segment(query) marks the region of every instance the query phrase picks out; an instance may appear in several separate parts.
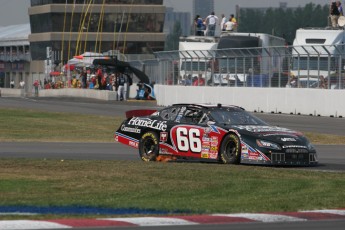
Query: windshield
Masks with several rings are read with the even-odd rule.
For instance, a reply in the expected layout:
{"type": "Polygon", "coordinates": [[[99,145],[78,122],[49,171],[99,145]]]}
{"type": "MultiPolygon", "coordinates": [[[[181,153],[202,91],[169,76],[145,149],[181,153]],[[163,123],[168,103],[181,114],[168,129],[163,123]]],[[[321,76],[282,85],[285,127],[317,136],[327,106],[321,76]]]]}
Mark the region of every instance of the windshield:
{"type": "Polygon", "coordinates": [[[181,66],[181,70],[188,71],[206,71],[209,67],[209,66],[208,62],[200,61],[183,61],[181,66]]]}
{"type": "Polygon", "coordinates": [[[219,59],[219,71],[222,73],[245,73],[245,71],[244,70],[252,66],[252,62],[256,59],[248,58],[228,58],[226,59],[219,59]]]}
{"type": "Polygon", "coordinates": [[[216,123],[224,124],[229,125],[267,125],[267,123],[256,117],[245,111],[236,109],[237,110],[230,108],[226,108],[222,109],[216,110],[211,111],[210,115],[216,123]]]}
{"type": "MultiPolygon", "coordinates": [[[[314,70],[322,70],[327,71],[328,69],[328,58],[326,57],[321,57],[320,60],[320,64],[319,62],[318,64],[319,60],[317,57],[310,57],[309,60],[309,69],[308,66],[308,58],[306,57],[301,57],[299,58],[294,58],[293,61],[293,70],[309,70],[307,69],[314,70]]],[[[334,59],[335,58],[331,58],[330,63],[330,70],[335,70],[334,59]]]]}

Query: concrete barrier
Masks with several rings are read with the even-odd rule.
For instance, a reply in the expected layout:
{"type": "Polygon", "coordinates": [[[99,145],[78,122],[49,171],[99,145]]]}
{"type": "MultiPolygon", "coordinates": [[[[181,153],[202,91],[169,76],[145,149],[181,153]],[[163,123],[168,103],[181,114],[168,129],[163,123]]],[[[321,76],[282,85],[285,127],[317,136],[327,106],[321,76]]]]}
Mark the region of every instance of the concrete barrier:
{"type": "Polygon", "coordinates": [[[25,95],[25,91],[24,89],[20,89],[4,88],[0,88],[0,96],[3,97],[24,97],[25,95]]]}
{"type": "MultiPolygon", "coordinates": [[[[61,89],[51,89],[39,90],[39,97],[72,97],[89,98],[101,100],[111,101],[117,99],[116,93],[115,91],[103,90],[90,89],[68,88],[65,88],[61,89]]],[[[129,89],[129,98],[134,98],[136,95],[136,85],[132,85],[129,89]]]]}
{"type": "Polygon", "coordinates": [[[248,111],[255,111],[268,113],[275,112],[273,113],[298,114],[320,116],[324,116],[345,117],[345,90],[306,89],[296,88],[269,88],[223,87],[209,87],[177,86],[155,85],[155,91],[157,99],[157,105],[161,106],[165,106],[177,103],[220,103],[230,105],[236,105],[244,108],[248,111]]]}

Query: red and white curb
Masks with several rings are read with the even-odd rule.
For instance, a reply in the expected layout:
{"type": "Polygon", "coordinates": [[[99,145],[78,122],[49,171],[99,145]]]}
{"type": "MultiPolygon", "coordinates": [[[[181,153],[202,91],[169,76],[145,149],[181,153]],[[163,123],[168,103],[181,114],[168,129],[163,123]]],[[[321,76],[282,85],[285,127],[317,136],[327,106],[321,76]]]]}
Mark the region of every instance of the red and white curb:
{"type": "Polygon", "coordinates": [[[33,229],[65,229],[83,227],[104,227],[145,226],[165,226],[188,225],[213,224],[223,224],[247,222],[291,222],[317,220],[345,219],[345,209],[332,209],[330,210],[318,210],[295,212],[273,213],[249,213],[227,214],[200,215],[190,216],[153,217],[118,218],[86,219],[70,219],[44,220],[6,220],[0,221],[0,230],[6,230],[33,229]]]}

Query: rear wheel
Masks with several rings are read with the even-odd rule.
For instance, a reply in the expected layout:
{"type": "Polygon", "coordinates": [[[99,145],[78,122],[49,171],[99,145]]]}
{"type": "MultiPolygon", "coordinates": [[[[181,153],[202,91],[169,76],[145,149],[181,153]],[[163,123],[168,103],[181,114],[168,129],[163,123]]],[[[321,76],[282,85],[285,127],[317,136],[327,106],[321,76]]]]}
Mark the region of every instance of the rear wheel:
{"type": "Polygon", "coordinates": [[[159,143],[158,138],[156,133],[152,132],[146,132],[141,138],[139,144],[139,154],[142,160],[145,161],[155,161],[158,155],[159,151],[159,143]]]}
{"type": "Polygon", "coordinates": [[[241,147],[240,141],[237,135],[233,134],[228,134],[224,139],[221,145],[220,152],[220,161],[225,164],[238,164],[240,163],[241,155],[241,150],[240,145],[241,147]]]}

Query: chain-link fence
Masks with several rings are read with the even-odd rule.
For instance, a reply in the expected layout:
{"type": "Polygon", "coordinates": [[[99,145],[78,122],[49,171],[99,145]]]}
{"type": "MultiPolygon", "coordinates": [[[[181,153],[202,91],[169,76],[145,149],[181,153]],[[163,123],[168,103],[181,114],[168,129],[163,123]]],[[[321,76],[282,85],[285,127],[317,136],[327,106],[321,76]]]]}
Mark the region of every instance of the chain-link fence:
{"type": "Polygon", "coordinates": [[[235,87],[282,87],[307,88],[344,89],[345,84],[345,45],[333,46],[319,45],[321,46],[294,46],[235,49],[199,50],[160,52],[155,53],[157,59],[137,62],[132,62],[132,65],[142,70],[156,83],[164,85],[177,85],[212,86],[235,87]]]}

